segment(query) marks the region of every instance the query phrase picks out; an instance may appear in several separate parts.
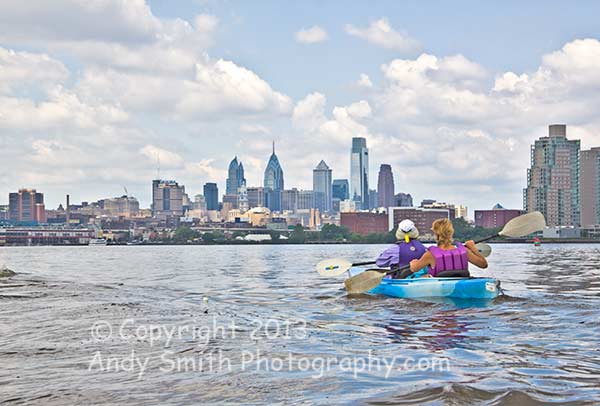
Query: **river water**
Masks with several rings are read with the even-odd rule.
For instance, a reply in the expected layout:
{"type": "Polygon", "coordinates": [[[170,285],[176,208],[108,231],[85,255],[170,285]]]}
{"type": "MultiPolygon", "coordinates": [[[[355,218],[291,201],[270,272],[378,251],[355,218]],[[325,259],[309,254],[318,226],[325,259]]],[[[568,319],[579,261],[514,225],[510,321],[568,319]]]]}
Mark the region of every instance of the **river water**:
{"type": "Polygon", "coordinates": [[[313,269],[318,260],[339,256],[361,261],[372,259],[385,246],[369,245],[309,245],[301,246],[28,247],[0,248],[0,262],[19,273],[14,277],[0,279],[0,404],[174,404],[373,404],[484,405],[600,404],[600,245],[494,245],[488,271],[471,270],[477,276],[490,275],[500,279],[506,294],[489,304],[468,306],[368,296],[348,297],[341,288],[343,278],[322,279],[313,269]]]}

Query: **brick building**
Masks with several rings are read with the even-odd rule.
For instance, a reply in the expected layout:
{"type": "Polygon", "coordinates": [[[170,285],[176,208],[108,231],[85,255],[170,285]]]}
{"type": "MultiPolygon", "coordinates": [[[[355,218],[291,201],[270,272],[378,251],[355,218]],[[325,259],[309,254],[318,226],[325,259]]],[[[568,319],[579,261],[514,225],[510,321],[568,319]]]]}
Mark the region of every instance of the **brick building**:
{"type": "Polygon", "coordinates": [[[348,228],[351,232],[366,235],[373,233],[388,233],[388,222],[387,215],[383,214],[363,212],[345,212],[341,214],[340,225],[348,228]]]}

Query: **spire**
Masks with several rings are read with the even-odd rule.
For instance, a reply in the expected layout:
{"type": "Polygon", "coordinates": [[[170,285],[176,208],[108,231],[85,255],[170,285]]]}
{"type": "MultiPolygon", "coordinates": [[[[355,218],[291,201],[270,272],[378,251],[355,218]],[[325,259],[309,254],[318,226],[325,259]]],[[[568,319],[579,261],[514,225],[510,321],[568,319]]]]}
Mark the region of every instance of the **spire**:
{"type": "Polygon", "coordinates": [[[272,143],[273,155],[275,154],[275,143],[274,139],[272,143]]]}

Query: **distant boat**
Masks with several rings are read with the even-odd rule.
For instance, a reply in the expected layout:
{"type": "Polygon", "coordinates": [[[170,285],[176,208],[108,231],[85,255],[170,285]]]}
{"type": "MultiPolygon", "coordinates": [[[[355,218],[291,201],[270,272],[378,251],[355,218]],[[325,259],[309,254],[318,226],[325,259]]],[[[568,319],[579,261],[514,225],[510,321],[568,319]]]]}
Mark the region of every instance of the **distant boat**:
{"type": "Polygon", "coordinates": [[[107,244],[107,240],[104,238],[96,238],[90,240],[88,245],[93,246],[106,246],[107,244]]]}
{"type": "Polygon", "coordinates": [[[535,247],[537,247],[541,246],[541,241],[538,237],[534,237],[533,242],[535,247]]]}

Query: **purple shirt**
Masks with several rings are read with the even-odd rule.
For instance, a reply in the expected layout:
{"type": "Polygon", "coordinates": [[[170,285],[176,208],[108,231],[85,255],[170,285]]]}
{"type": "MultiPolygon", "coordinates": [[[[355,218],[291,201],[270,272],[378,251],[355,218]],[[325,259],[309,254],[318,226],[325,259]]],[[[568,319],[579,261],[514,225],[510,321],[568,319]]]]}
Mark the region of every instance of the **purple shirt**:
{"type": "Polygon", "coordinates": [[[416,240],[412,240],[408,243],[404,242],[399,242],[391,246],[387,249],[377,258],[376,263],[377,267],[391,267],[389,268],[403,267],[409,264],[414,259],[420,259],[426,251],[426,249],[420,241],[416,240]]]}

